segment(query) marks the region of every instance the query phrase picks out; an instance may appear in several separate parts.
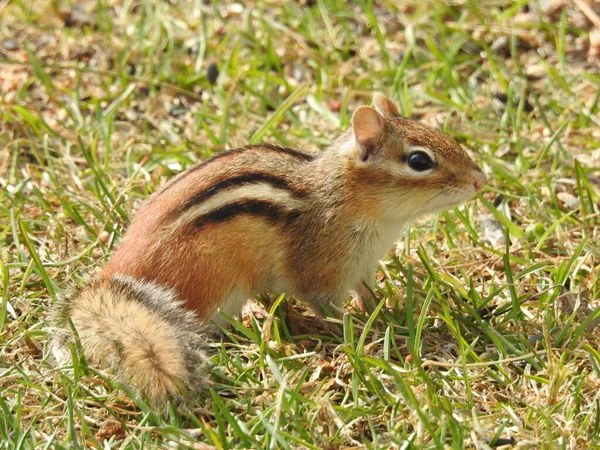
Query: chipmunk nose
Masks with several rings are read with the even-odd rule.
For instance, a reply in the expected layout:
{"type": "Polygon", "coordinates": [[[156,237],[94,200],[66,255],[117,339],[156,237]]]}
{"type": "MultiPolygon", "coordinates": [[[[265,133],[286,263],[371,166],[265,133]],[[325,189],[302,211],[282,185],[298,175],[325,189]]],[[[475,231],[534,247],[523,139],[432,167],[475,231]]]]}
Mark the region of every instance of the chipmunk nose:
{"type": "Polygon", "coordinates": [[[485,175],[481,170],[481,169],[477,168],[476,172],[475,172],[473,184],[476,192],[480,191],[483,188],[485,184],[487,179],[485,175]]]}

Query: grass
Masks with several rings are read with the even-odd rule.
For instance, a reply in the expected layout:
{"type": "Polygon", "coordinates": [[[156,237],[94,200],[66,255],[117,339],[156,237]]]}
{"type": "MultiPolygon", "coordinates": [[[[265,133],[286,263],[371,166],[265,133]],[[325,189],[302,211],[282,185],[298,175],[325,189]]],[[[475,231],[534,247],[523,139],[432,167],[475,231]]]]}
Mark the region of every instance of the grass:
{"type": "Polygon", "coordinates": [[[576,3],[544,3],[531,0],[445,3],[429,1],[299,1],[220,2],[0,0],[0,352],[0,448],[258,448],[516,448],[547,449],[600,448],[600,213],[600,74],[590,46],[591,23],[576,3]],[[213,387],[183,409],[171,404],[162,415],[106,375],[75,358],[72,367],[56,369],[48,351],[47,316],[56,299],[90,280],[111,254],[134,211],[147,196],[179,171],[221,150],[260,140],[313,149],[325,147],[347,125],[354,107],[369,102],[372,91],[384,92],[400,104],[404,114],[439,126],[470,149],[491,180],[482,195],[465,206],[416,223],[380,268],[372,315],[346,314],[341,337],[320,336],[291,326],[292,306],[282,301],[265,314],[250,314],[232,322],[220,343],[215,341],[213,387]],[[209,80],[208,68],[212,63],[220,70],[217,79],[209,80]]]}

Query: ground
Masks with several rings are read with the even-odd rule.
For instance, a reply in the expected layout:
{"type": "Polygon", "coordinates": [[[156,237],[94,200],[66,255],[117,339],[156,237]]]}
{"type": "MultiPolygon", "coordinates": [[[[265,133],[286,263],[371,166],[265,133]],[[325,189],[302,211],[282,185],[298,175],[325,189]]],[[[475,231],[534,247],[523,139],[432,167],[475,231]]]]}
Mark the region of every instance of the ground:
{"type": "Polygon", "coordinates": [[[229,1],[0,0],[0,417],[0,448],[219,448],[557,448],[600,448],[600,276],[600,6],[584,0],[458,1],[229,1]],[[490,177],[484,192],[463,207],[418,221],[382,262],[369,316],[349,308],[340,337],[289,328],[289,318],[304,311],[283,301],[264,313],[254,308],[214,343],[212,386],[185,406],[171,405],[160,411],[78,357],[69,367],[57,368],[48,349],[48,316],[54,302],[86,283],[111,255],[130,219],[144,198],[181,170],[224,149],[261,141],[317,150],[326,147],[347,126],[354,107],[368,103],[376,90],[397,101],[403,114],[438,127],[460,141],[490,177]]]}

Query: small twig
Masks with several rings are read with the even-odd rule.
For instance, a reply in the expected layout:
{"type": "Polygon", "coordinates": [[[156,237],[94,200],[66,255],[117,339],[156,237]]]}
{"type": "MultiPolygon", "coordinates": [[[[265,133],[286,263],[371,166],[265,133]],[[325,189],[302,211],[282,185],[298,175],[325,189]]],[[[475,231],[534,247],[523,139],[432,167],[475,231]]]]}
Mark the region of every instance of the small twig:
{"type": "Polygon", "coordinates": [[[600,28],[600,17],[591,7],[588,3],[583,0],[573,0],[576,5],[582,12],[596,27],[600,28]]]}

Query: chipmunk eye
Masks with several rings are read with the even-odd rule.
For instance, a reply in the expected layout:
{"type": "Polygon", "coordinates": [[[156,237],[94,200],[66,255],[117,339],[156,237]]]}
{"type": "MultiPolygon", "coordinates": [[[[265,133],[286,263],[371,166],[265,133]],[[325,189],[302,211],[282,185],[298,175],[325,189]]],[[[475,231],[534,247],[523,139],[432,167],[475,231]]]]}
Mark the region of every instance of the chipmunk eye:
{"type": "Polygon", "coordinates": [[[416,171],[422,172],[434,168],[434,163],[429,155],[424,152],[415,152],[408,155],[407,162],[410,168],[416,171]]]}

